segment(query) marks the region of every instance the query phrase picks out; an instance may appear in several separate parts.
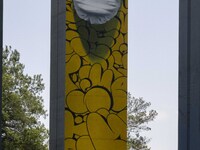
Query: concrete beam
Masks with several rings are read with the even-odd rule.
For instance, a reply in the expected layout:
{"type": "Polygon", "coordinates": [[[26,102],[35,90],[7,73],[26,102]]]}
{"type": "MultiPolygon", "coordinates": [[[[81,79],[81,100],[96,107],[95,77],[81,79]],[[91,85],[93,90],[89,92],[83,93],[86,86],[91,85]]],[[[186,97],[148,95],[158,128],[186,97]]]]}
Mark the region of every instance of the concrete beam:
{"type": "MultiPolygon", "coordinates": [[[[1,86],[0,91],[0,134],[1,136],[2,130],[1,132],[2,128],[2,55],[3,45],[2,47],[3,41],[3,0],[0,0],[0,88],[1,86]]],[[[1,150],[2,148],[2,140],[0,136],[0,149],[1,150]]]]}
{"type": "Polygon", "coordinates": [[[49,145],[50,150],[64,150],[64,111],[65,89],[65,19],[66,7],[65,0],[51,0],[51,69],[50,74],[51,72],[50,83],[51,81],[50,88],[50,147],[49,145]]]}
{"type": "Polygon", "coordinates": [[[200,8],[200,0],[180,0],[179,36],[179,131],[179,135],[178,150],[195,150],[200,149],[200,8]]]}

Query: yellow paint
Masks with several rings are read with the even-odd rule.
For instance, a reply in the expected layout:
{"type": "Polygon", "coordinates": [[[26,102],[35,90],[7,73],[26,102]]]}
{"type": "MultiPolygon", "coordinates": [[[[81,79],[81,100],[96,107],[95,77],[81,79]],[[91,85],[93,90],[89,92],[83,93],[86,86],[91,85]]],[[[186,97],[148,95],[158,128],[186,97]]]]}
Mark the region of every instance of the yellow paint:
{"type": "Polygon", "coordinates": [[[93,25],[79,18],[74,10],[72,0],[67,0],[66,3],[66,79],[65,87],[66,85],[65,114],[65,150],[126,150],[126,131],[127,127],[126,122],[126,113],[127,105],[126,107],[127,93],[127,0],[123,0],[121,8],[118,13],[117,16],[106,23],[102,25],[93,25]]]}

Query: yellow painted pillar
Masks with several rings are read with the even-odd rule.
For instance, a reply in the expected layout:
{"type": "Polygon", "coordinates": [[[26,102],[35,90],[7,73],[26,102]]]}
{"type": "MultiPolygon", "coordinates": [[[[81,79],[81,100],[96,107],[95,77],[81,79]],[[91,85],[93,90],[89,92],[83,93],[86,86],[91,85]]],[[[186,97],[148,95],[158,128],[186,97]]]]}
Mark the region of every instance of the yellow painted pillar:
{"type": "Polygon", "coordinates": [[[127,126],[127,18],[128,20],[127,11],[127,0],[121,0],[121,5],[116,15],[110,20],[102,24],[91,24],[90,22],[80,18],[77,14],[72,0],[66,0],[66,53],[65,90],[65,150],[126,150],[127,126]]]}

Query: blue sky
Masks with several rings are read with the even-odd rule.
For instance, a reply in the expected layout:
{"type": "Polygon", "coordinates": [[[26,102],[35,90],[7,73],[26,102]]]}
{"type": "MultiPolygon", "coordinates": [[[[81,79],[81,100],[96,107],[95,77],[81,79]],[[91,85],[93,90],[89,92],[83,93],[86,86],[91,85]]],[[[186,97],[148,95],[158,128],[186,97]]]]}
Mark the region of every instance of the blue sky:
{"type": "MultiPolygon", "coordinates": [[[[149,144],[152,148],[152,150],[177,150],[177,129],[178,125],[177,121],[178,113],[178,63],[178,0],[129,0],[129,62],[128,87],[130,92],[136,97],[142,97],[147,101],[151,102],[152,104],[151,108],[157,110],[159,114],[157,118],[154,122],[148,125],[153,129],[148,133],[143,133],[148,137],[152,138],[152,140],[149,144]]],[[[42,74],[46,87],[43,96],[45,100],[45,105],[46,109],[49,109],[49,98],[50,64],[50,0],[16,0],[4,0],[4,45],[10,45],[21,53],[21,62],[26,65],[25,72],[31,75],[36,74],[42,74]]],[[[45,122],[46,126],[48,126],[48,118],[45,122]]]]}

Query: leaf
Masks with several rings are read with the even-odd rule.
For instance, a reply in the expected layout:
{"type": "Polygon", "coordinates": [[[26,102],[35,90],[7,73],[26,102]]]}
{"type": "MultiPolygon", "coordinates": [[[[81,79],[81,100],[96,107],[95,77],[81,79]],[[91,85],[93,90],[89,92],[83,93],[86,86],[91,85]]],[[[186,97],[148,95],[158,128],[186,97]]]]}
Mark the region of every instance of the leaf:
{"type": "Polygon", "coordinates": [[[47,115],[43,105],[43,99],[40,95],[44,89],[44,84],[42,83],[43,79],[42,79],[41,75],[35,75],[32,77],[24,73],[25,65],[20,62],[20,55],[18,51],[14,50],[10,47],[6,46],[3,52],[3,57],[2,62],[3,62],[2,93],[2,112],[3,116],[2,123],[2,146],[4,150],[16,149],[27,150],[47,150],[48,148],[46,142],[48,138],[48,130],[44,126],[44,125],[40,123],[39,118],[42,117],[46,117],[47,115]]]}

